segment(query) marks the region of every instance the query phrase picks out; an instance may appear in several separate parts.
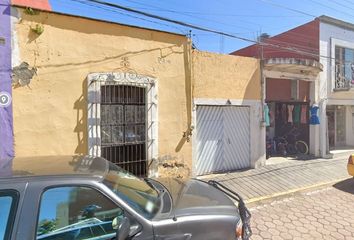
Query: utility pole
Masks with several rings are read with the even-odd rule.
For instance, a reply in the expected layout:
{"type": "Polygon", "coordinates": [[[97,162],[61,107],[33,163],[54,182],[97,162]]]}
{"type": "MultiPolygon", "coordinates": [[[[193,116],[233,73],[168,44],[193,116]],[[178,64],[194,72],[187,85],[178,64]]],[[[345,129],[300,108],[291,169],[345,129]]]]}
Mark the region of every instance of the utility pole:
{"type": "Polygon", "coordinates": [[[265,85],[264,66],[264,47],[262,43],[262,39],[261,35],[257,37],[258,41],[259,56],[260,62],[260,69],[261,93],[262,117],[261,119],[262,123],[261,123],[262,125],[265,124],[264,108],[265,100],[265,85]]]}

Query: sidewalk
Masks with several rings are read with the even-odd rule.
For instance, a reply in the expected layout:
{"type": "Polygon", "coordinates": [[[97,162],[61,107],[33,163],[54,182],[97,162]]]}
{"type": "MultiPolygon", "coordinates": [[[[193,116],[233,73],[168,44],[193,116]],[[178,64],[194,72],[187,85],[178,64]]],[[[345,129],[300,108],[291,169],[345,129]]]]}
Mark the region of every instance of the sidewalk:
{"type": "Polygon", "coordinates": [[[348,156],[341,156],[334,159],[319,159],[300,161],[302,160],[295,160],[278,164],[270,165],[256,169],[249,170],[230,173],[213,175],[200,177],[205,180],[216,180],[224,184],[241,195],[249,203],[298,191],[313,187],[319,186],[346,179],[350,177],[347,172],[346,167],[348,156]]]}

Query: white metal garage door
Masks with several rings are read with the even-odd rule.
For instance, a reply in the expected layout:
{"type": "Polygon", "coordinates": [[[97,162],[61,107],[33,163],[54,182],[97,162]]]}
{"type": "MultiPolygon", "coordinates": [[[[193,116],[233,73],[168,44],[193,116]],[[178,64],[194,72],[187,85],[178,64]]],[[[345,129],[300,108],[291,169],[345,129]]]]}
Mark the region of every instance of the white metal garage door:
{"type": "Polygon", "coordinates": [[[209,173],[222,172],[246,168],[250,166],[250,128],[249,107],[233,106],[197,106],[196,127],[197,132],[196,136],[197,142],[197,156],[195,169],[197,175],[201,175],[209,173]]]}

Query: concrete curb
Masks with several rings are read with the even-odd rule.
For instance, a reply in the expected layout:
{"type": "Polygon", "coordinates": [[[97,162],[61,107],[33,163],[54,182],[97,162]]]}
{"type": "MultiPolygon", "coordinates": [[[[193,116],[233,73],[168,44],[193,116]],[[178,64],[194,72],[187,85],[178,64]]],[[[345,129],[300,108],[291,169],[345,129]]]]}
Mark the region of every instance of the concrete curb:
{"type": "Polygon", "coordinates": [[[349,176],[347,177],[338,179],[325,182],[322,182],[311,185],[293,189],[284,192],[280,192],[273,194],[264,196],[253,198],[244,201],[248,204],[253,203],[254,203],[265,200],[270,200],[268,199],[284,196],[295,193],[301,191],[307,190],[313,188],[321,187],[326,185],[330,185],[340,181],[343,181],[348,179],[352,177],[349,176]]]}

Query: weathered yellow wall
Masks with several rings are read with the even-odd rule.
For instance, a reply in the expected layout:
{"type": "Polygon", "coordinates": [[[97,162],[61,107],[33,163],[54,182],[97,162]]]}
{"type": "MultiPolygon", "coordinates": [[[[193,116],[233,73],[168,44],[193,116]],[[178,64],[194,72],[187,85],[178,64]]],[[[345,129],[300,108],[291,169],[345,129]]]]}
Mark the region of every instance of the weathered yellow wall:
{"type": "Polygon", "coordinates": [[[230,55],[224,55],[194,50],[193,55],[193,89],[193,98],[210,98],[233,99],[238,99],[261,100],[260,70],[260,65],[258,60],[254,58],[243,57],[230,55]]]}
{"type": "Polygon", "coordinates": [[[38,69],[38,75],[34,77],[29,87],[18,87],[13,90],[15,148],[16,156],[87,154],[87,74],[97,72],[111,72],[120,67],[121,57],[128,57],[132,68],[140,74],[146,75],[156,78],[158,82],[159,142],[159,156],[165,160],[174,159],[180,161],[191,161],[191,145],[182,139],[182,134],[186,129],[189,116],[190,100],[188,87],[190,83],[190,79],[188,67],[188,42],[186,37],[177,35],[113,24],[80,18],[47,13],[41,13],[35,16],[27,15],[19,8],[20,14],[20,20],[16,26],[16,33],[18,40],[20,62],[27,62],[38,69]],[[39,36],[31,31],[31,27],[35,27],[37,23],[43,24],[44,32],[39,36]]]}
{"type": "MultiPolygon", "coordinates": [[[[26,156],[87,154],[87,74],[98,72],[113,72],[121,67],[122,57],[128,57],[131,68],[140,74],[156,78],[158,82],[158,145],[160,162],[176,162],[188,164],[183,173],[178,169],[171,169],[178,175],[190,174],[192,159],[191,143],[182,137],[191,124],[191,96],[193,87],[193,98],[260,99],[260,80],[259,61],[252,58],[215,54],[205,52],[193,51],[193,64],[190,59],[190,45],[187,38],[183,36],[80,18],[43,12],[34,16],[26,15],[22,9],[18,9],[20,18],[16,26],[17,41],[15,45],[19,47],[19,62],[26,62],[39,70],[28,87],[18,87],[13,89],[13,99],[15,146],[16,156],[26,156]],[[38,24],[43,24],[44,31],[40,36],[30,30],[38,24]]],[[[168,170],[162,168],[161,173],[171,174],[168,170]]]]}

